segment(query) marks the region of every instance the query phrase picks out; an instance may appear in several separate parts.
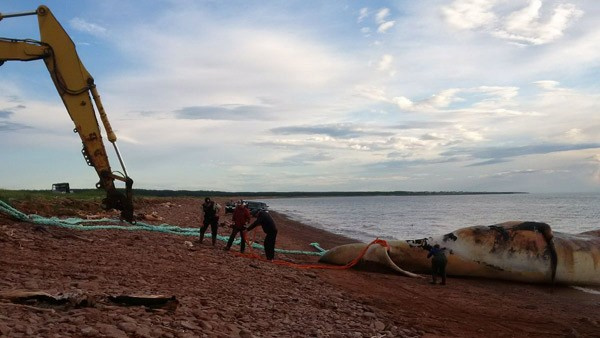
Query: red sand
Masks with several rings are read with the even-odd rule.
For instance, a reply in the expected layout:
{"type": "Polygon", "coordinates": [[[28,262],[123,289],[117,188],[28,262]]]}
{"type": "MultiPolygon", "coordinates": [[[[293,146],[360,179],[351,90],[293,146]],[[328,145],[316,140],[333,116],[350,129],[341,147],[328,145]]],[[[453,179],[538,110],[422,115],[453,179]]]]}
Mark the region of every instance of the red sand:
{"type": "MultiPolygon", "coordinates": [[[[137,232],[110,230],[76,231],[16,222],[0,216],[0,294],[12,290],[44,291],[50,294],[85,294],[99,299],[93,306],[78,308],[40,304],[15,304],[0,298],[0,337],[60,336],[121,337],[303,337],[545,337],[553,336],[600,337],[600,296],[587,294],[570,288],[450,277],[446,286],[430,285],[428,278],[412,279],[391,273],[354,270],[305,270],[237,256],[240,247],[234,246],[229,253],[221,250],[225,243],[217,242],[217,249],[209,245],[210,235],[203,244],[189,249],[184,242],[194,238],[150,232],[137,232]],[[159,294],[176,297],[180,305],[175,311],[118,306],[104,301],[104,296],[121,294],[159,294]]],[[[279,231],[276,248],[311,250],[310,243],[317,242],[326,249],[352,240],[304,225],[273,212],[279,231]]],[[[200,223],[200,199],[188,198],[142,199],[136,202],[137,212],[155,213],[165,220],[150,223],[197,227],[200,223]]],[[[73,214],[76,208],[87,214],[95,212],[94,206],[57,198],[51,205],[34,201],[17,205],[21,210],[46,216],[73,214]]],[[[316,263],[317,257],[277,254],[276,258],[301,263],[316,263]]],[[[229,235],[229,228],[220,228],[220,234],[229,235]]]]}

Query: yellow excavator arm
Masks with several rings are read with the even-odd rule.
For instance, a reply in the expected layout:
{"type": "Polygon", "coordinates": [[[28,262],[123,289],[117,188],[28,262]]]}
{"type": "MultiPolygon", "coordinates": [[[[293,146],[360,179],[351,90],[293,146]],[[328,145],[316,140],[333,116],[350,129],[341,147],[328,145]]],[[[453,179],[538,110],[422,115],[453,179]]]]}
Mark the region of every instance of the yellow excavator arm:
{"type": "Polygon", "coordinates": [[[132,195],[132,187],[133,181],[128,175],[116,143],[117,138],[108,120],[92,77],[82,63],[76,51],[75,45],[69,36],[51,12],[46,6],[40,6],[36,11],[11,14],[0,14],[0,19],[30,15],[37,15],[41,40],[0,38],[0,65],[7,61],[17,60],[22,61],[43,60],[70,116],[75,125],[74,131],[80,135],[83,145],[82,152],[87,164],[94,167],[100,179],[96,186],[106,191],[106,198],[102,200],[104,209],[121,209],[121,218],[130,222],[134,222],[132,195]],[[113,145],[124,173],[116,173],[112,171],[102,138],[101,131],[97,120],[96,109],[103,124],[108,139],[113,145]],[[114,183],[115,179],[125,182],[125,193],[117,190],[114,183]]]}

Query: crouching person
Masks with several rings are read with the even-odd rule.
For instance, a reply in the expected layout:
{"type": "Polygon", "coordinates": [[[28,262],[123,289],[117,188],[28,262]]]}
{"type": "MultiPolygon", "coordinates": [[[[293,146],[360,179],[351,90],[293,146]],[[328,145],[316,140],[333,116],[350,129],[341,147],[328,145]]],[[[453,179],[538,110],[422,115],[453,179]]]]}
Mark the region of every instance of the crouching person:
{"type": "Polygon", "coordinates": [[[271,261],[274,259],[276,236],[277,238],[277,229],[274,221],[270,215],[267,210],[254,210],[253,215],[257,219],[246,229],[249,231],[256,227],[257,225],[261,225],[263,230],[266,235],[264,242],[265,253],[267,260],[271,261]]]}

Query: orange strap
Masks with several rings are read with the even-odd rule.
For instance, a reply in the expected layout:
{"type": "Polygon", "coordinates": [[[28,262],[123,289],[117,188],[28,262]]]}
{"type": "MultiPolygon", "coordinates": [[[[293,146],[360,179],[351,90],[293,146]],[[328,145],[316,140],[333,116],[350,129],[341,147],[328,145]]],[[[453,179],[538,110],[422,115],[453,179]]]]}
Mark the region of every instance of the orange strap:
{"type": "MultiPolygon", "coordinates": [[[[366,246],[359,254],[358,256],[344,266],[327,265],[313,264],[302,264],[289,262],[281,260],[273,260],[272,263],[279,265],[289,266],[300,269],[328,269],[337,270],[348,269],[356,265],[362,258],[365,254],[369,247],[375,244],[379,244],[389,250],[389,245],[386,240],[382,240],[377,238],[366,246]]],[[[250,253],[232,253],[237,256],[255,259],[265,261],[267,261],[267,259],[260,255],[255,253],[251,251],[250,253]]],[[[250,249],[252,247],[250,244],[250,249]]]]}

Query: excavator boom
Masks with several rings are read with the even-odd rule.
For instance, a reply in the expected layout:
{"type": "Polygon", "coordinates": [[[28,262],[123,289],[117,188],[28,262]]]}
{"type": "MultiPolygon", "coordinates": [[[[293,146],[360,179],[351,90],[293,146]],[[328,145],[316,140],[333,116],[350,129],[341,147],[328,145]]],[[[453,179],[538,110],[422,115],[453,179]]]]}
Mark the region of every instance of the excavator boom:
{"type": "Polygon", "coordinates": [[[79,134],[83,144],[82,152],[87,164],[94,167],[100,179],[96,187],[106,190],[106,197],[103,201],[103,208],[108,209],[117,209],[121,211],[121,218],[134,223],[132,192],[133,181],[128,175],[116,143],[117,138],[113,131],[105,112],[93,79],[82,63],[76,51],[75,45],[69,36],[51,12],[46,6],[41,6],[34,12],[29,12],[10,14],[0,14],[0,21],[6,18],[30,15],[37,15],[41,41],[0,38],[0,65],[6,61],[22,61],[43,60],[49,72],[55,86],[75,126],[74,131],[79,134]],[[112,171],[106,151],[98,121],[97,116],[101,119],[108,139],[113,145],[122,167],[123,173],[118,174],[112,171]],[[115,188],[115,180],[125,182],[125,194],[115,188]]]}

